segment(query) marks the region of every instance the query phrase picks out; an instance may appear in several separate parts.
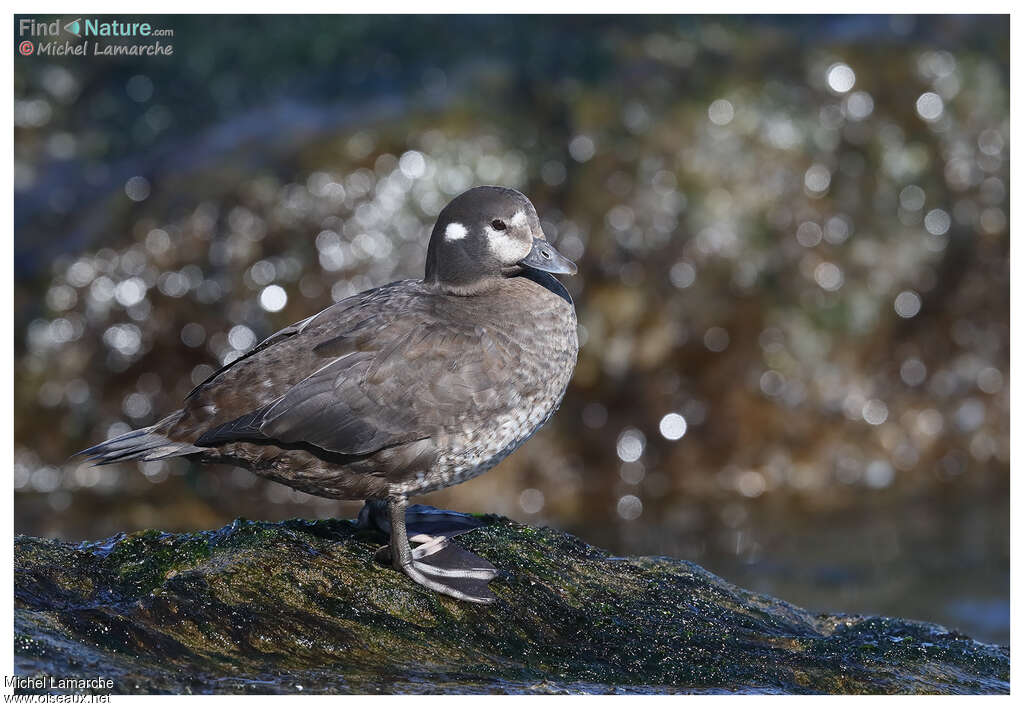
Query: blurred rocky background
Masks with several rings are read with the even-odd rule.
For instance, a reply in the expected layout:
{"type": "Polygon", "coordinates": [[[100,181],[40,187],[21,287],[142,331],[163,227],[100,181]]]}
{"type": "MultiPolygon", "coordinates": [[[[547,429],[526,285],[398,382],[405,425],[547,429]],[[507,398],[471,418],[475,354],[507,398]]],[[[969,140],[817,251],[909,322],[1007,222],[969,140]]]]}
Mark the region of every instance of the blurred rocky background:
{"type": "Polygon", "coordinates": [[[734,582],[812,608],[883,613],[937,621],[992,642],[1009,643],[1009,23],[1007,17],[215,17],[135,18],[173,29],[173,57],[15,57],[15,446],[15,532],[82,540],[145,527],[182,530],[218,527],[234,518],[353,517],[360,504],[317,499],[232,468],[201,467],[177,460],[96,468],[69,457],[77,450],[172,412],[194,384],[274,331],[355,292],[396,279],[421,276],[428,230],[446,200],[474,184],[517,186],[534,200],[549,238],[582,268],[565,281],[577,301],[582,345],[578,368],[560,412],[525,448],[486,476],[417,501],[557,526],[622,554],[668,555],[693,560],[734,582]]]}

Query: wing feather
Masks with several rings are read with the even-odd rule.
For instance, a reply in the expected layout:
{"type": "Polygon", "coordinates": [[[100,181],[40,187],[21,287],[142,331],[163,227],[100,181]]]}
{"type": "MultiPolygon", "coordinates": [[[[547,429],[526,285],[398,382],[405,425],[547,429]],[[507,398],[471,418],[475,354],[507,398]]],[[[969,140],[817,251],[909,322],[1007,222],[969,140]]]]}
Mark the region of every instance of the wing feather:
{"type": "MultiPolygon", "coordinates": [[[[511,337],[499,329],[467,324],[435,311],[431,298],[413,298],[397,313],[393,303],[363,297],[356,309],[342,309],[333,316],[345,322],[303,321],[288,335],[320,364],[317,368],[260,408],[239,413],[236,418],[209,429],[198,440],[196,445],[218,445],[233,440],[242,440],[307,444],[339,454],[368,455],[386,448],[439,435],[447,427],[470,419],[484,421],[518,398],[515,376],[519,348],[511,337]],[[343,316],[358,313],[358,318],[343,316]]],[[[327,310],[316,318],[330,315],[327,310]]]]}

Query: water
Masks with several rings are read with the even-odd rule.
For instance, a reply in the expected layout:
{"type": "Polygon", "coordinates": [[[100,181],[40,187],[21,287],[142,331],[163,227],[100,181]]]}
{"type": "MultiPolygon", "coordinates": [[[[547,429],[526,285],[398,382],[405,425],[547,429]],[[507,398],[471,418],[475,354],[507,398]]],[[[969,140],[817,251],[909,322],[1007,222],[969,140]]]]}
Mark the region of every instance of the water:
{"type": "Polygon", "coordinates": [[[1010,634],[1009,593],[1009,490],[981,491],[965,495],[935,493],[900,499],[881,494],[845,510],[815,510],[804,503],[766,504],[752,507],[741,523],[732,526],[720,523],[711,509],[706,526],[681,533],[651,522],[635,524],[625,531],[602,525],[573,528],[577,534],[624,554],[660,554],[692,560],[738,586],[766,593],[813,611],[888,615],[935,622],[960,631],[980,641],[1008,645],[1010,634]]]}

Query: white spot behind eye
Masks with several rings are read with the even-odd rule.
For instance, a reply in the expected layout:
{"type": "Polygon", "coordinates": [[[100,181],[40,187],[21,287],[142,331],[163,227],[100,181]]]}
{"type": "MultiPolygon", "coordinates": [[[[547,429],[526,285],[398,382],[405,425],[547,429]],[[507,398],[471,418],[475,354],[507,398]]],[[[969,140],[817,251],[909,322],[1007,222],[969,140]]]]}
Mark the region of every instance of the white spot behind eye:
{"type": "Polygon", "coordinates": [[[453,222],[448,224],[445,230],[445,239],[448,241],[453,241],[463,239],[467,234],[467,229],[461,223],[453,222]]]}
{"type": "Polygon", "coordinates": [[[527,217],[525,213],[521,210],[515,213],[510,220],[510,224],[514,226],[524,226],[527,222],[527,217]]]}

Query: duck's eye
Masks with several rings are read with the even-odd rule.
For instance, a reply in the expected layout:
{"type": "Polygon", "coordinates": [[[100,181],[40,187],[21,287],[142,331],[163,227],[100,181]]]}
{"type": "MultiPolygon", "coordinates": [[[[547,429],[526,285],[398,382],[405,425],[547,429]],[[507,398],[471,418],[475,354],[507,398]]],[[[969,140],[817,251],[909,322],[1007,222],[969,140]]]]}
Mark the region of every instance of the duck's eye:
{"type": "Polygon", "coordinates": [[[500,219],[496,219],[491,222],[492,228],[498,231],[504,231],[507,227],[506,223],[500,219]]]}

